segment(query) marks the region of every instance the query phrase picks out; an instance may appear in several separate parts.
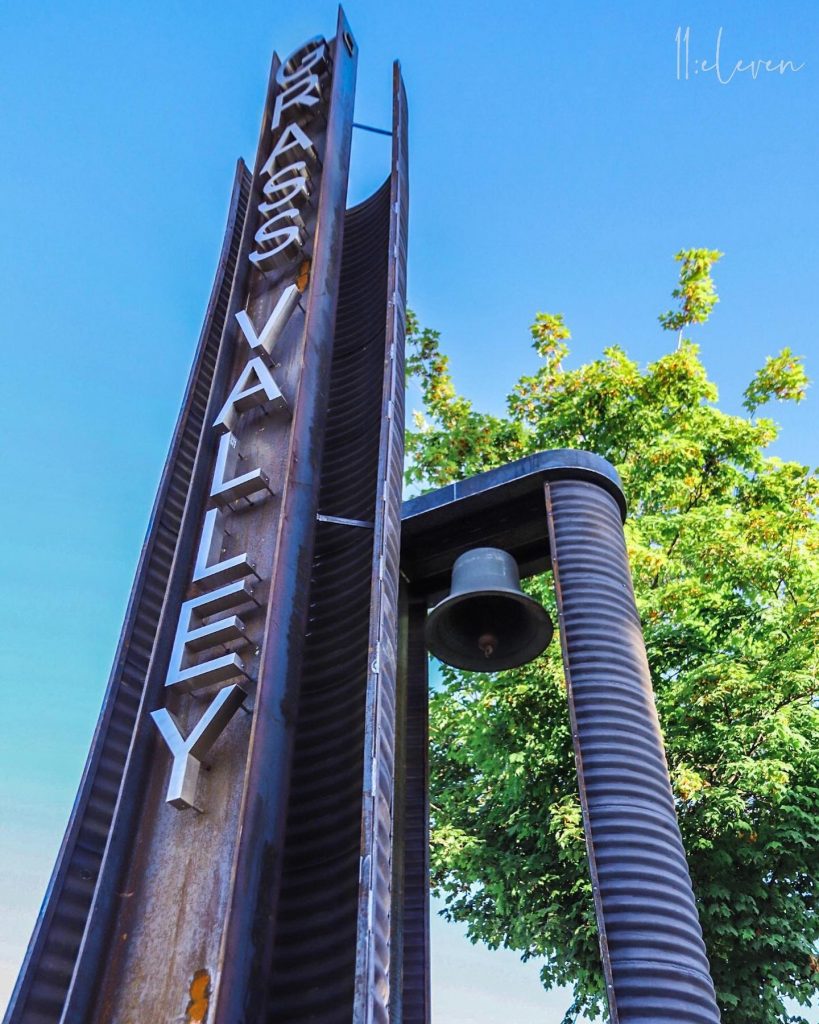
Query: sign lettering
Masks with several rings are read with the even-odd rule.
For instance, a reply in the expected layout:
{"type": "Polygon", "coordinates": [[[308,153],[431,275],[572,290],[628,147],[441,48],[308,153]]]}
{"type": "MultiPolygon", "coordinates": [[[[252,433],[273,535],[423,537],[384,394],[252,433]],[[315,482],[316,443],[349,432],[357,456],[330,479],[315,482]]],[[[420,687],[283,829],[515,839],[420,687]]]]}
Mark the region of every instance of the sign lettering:
{"type": "Polygon", "coordinates": [[[257,208],[262,220],[255,234],[256,249],[248,254],[249,262],[264,275],[299,259],[296,281],[285,286],[259,333],[245,308],[236,314],[239,333],[248,344],[249,357],[242,367],[212,427],[219,436],[213,475],[190,584],[205,592],[182,602],[165,682],[166,691],[192,695],[216,687],[217,692],[188,736],[184,738],[178,721],[166,707],[150,713],[173,758],[166,801],[176,809],[196,808],[196,785],[203,759],[247,696],[253,679],[239,652],[252,644],[242,610],[260,604],[255,595],[255,582],[262,582],[256,561],[245,552],[227,557],[227,519],[238,511],[232,504],[244,500],[248,515],[255,495],[273,495],[268,474],[258,466],[239,471],[238,463],[244,461],[239,449],[243,415],[260,407],[268,414],[289,415],[288,405],[274,377],[274,348],[297,307],[308,280],[304,211],[312,198],[314,171],[321,167],[315,147],[304,128],[322,112],[322,83],[329,59],[324,39],[315,37],[292,53],[276,71],[271,126],[274,146],[259,173],[267,179],[262,187],[263,200],[257,208]],[[195,659],[209,653],[213,655],[198,663],[195,659]]]}

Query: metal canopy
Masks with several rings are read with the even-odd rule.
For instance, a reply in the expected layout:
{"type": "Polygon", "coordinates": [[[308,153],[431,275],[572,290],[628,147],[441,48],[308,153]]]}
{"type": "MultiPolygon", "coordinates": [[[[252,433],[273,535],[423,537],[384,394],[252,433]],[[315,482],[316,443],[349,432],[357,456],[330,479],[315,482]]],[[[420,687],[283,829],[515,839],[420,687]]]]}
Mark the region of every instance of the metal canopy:
{"type": "Polygon", "coordinates": [[[597,484],[614,497],[625,521],[626,503],[618,473],[605,459],[592,453],[568,449],[558,449],[538,453],[446,486],[404,502],[402,508],[402,572],[415,591],[431,595],[448,588],[452,565],[458,556],[469,549],[481,546],[500,547],[516,557],[522,577],[543,572],[550,567],[547,523],[543,510],[543,484],[551,480],[583,480],[597,484]]]}

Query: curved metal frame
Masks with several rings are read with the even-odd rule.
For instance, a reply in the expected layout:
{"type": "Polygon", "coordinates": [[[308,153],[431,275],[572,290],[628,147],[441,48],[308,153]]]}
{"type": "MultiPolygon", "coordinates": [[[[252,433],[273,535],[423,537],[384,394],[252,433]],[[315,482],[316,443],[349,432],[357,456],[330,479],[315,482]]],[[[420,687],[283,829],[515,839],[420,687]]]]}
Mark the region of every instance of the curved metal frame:
{"type": "MultiPolygon", "coordinates": [[[[623,530],[627,504],[616,471],[606,460],[584,451],[545,451],[404,503],[402,546],[407,605],[423,608],[447,583],[447,571],[462,551],[485,545],[502,547],[518,559],[523,575],[553,569],[570,717],[603,969],[612,1024],[680,1024],[716,1024],[719,1014],[677,822],[637,609],[634,601],[623,530]]],[[[427,828],[411,831],[406,823],[418,820],[426,801],[426,751],[406,749],[401,767],[406,777],[424,775],[423,791],[399,784],[405,800],[398,813],[406,840],[403,862],[421,864],[429,840],[427,828]]],[[[404,983],[395,1024],[428,1024],[430,1004],[423,997],[418,975],[428,970],[428,933],[421,932],[421,943],[405,951],[404,983]],[[414,972],[406,972],[410,955],[414,972]]],[[[428,918],[428,876],[423,872],[410,881],[405,870],[400,889],[404,903],[399,919],[417,935],[428,918]]],[[[426,706],[406,696],[426,687],[426,664],[408,654],[402,675],[407,707],[406,735],[425,727],[426,706]]],[[[409,619],[408,652],[423,638],[423,614],[409,619]]]]}

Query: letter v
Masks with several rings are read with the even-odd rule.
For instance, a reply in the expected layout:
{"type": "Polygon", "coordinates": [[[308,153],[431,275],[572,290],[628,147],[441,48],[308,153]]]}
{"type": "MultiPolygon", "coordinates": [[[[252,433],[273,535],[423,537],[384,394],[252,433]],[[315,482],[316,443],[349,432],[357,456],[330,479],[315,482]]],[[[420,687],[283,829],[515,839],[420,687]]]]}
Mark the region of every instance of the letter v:
{"type": "Polygon", "coordinates": [[[281,295],[261,332],[258,337],[245,309],[236,313],[236,318],[244,336],[254,354],[264,356],[269,363],[273,348],[299,301],[300,293],[297,284],[290,284],[281,295]]]}
{"type": "Polygon", "coordinates": [[[151,712],[151,716],[170,750],[173,760],[166,801],[177,809],[194,808],[201,811],[195,802],[197,782],[203,759],[248,694],[238,684],[221,689],[187,738],[183,738],[176,717],[165,708],[151,712]]]}

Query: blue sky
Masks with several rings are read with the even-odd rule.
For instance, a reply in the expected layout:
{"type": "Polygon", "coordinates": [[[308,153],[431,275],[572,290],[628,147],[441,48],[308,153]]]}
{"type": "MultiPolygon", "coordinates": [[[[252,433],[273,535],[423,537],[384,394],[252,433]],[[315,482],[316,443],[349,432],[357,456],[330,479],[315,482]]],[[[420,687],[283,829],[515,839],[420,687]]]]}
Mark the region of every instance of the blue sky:
{"type": "MultiPolygon", "coordinates": [[[[4,695],[0,782],[0,1005],[13,982],[67,818],[99,707],[147,519],[212,280],[235,160],[253,155],[271,50],[285,51],[335,24],[334,4],[140,2],[128,5],[72,0],[9,3],[0,6],[0,145],[0,289],[4,314],[0,413],[5,499],[0,506],[0,669],[4,695]]],[[[779,2],[487,3],[353,0],[345,7],[361,49],[356,119],[379,127],[390,124],[390,60],[401,57],[409,94],[411,122],[410,301],[424,322],[441,330],[458,385],[484,408],[499,411],[515,377],[535,366],[526,331],[537,309],[564,313],[574,335],[573,360],[591,359],[607,344],[618,343],[643,362],[670,347],[656,323],[677,277],[672,254],[681,247],[708,246],[727,252],[715,275],[722,300],[710,324],[696,333],[726,409],[738,411],[742,389],[765,356],[788,344],[819,374],[816,316],[819,216],[819,11],[813,2],[779,2]],[[739,60],[790,60],[800,71],[739,73],[724,85],[711,70],[720,27],[723,78],[739,60]],[[689,27],[689,80],[677,80],[675,33],[689,27]]],[[[539,992],[532,967],[519,968],[511,954],[472,953],[456,929],[435,925],[436,1012],[450,1024],[497,1020],[514,991],[516,1024],[559,1020],[567,998],[539,992]]],[[[798,410],[772,410],[785,426],[777,453],[816,465],[818,406],[815,390],[798,410]]],[[[357,133],[350,199],[368,195],[387,173],[388,140],[357,133]]]]}

